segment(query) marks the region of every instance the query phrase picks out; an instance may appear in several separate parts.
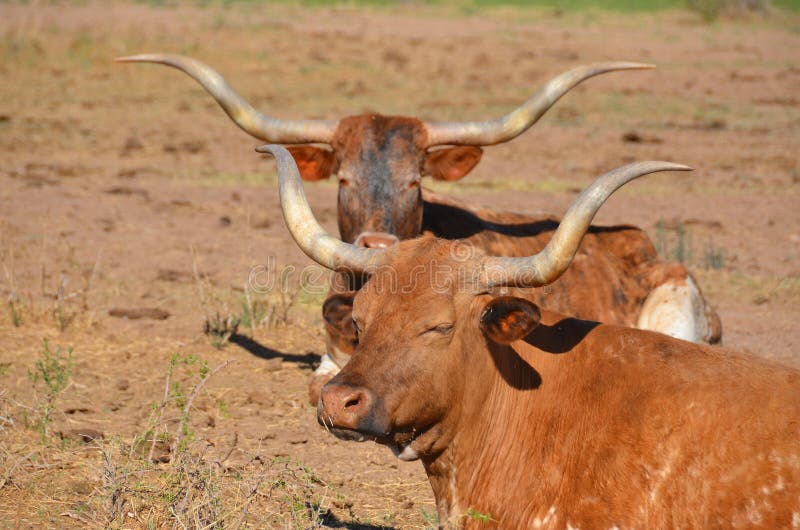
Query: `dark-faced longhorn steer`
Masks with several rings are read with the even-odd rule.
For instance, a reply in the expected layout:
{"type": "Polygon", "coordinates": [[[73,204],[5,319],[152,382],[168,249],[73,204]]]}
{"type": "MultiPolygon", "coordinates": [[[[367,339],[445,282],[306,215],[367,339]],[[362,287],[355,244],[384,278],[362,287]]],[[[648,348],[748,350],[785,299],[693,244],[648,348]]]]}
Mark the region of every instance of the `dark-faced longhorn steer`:
{"type": "MultiPolygon", "coordinates": [[[[199,61],[181,56],[157,54],[118,58],[122,62],[153,62],[175,67],[197,80],[216,100],[235,123],[252,136],[272,142],[289,144],[326,143],[331,149],[306,145],[289,146],[304,180],[320,180],[336,174],[339,180],[338,201],[338,224],[342,240],[369,248],[383,248],[425,232],[449,239],[466,238],[487,251],[523,256],[539,250],[550,238],[559,219],[552,217],[534,218],[475,208],[421,189],[422,176],[451,181],[464,177],[480,160],[483,146],[509,141],[529,128],[563,95],[583,80],[609,71],[651,68],[639,63],[611,62],[578,67],[554,78],[519,108],[500,118],[483,122],[433,123],[407,117],[394,117],[371,114],[347,117],[337,121],[317,120],[280,120],[257,112],[215,71],[199,61]]],[[[719,342],[722,333],[718,318],[706,302],[693,278],[681,264],[661,262],[648,238],[640,229],[625,227],[592,228],[582,247],[578,266],[553,287],[553,292],[537,300],[551,309],[586,318],[655,330],[692,341],[719,342]]],[[[356,343],[350,311],[354,292],[360,287],[360,277],[339,274],[322,309],[326,326],[327,354],[311,382],[310,399],[315,403],[319,387],[346,363],[356,343]]]]}
{"type": "Polygon", "coordinates": [[[425,236],[384,249],[359,249],[326,234],[310,213],[294,163],[283,147],[269,147],[278,160],[281,200],[287,225],[301,250],[325,267],[369,274],[369,279],[355,297],[353,315],[360,339],[352,359],[322,390],[317,420],[339,438],[359,441],[374,440],[389,447],[402,460],[421,460],[433,488],[441,528],[555,529],[794,528],[800,526],[800,371],[756,357],[674,339],[662,334],[571,318],[542,309],[528,299],[502,292],[509,288],[537,288],[553,282],[570,264],[595,212],[617,188],[634,178],[655,171],[687,168],[663,162],[636,163],[608,172],[578,197],[543,250],[529,257],[492,256],[466,243],[425,236]]]}

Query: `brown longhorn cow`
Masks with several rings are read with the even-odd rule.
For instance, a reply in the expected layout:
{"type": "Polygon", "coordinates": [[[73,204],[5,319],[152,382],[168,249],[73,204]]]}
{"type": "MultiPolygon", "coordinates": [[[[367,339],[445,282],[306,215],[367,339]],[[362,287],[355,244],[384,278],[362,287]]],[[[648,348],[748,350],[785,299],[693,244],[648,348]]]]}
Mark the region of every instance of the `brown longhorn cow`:
{"type": "MultiPolygon", "coordinates": [[[[528,129],[566,92],[588,78],[610,71],[652,68],[640,63],[610,62],[575,68],[552,79],[528,101],[504,117],[484,122],[434,123],[411,118],[370,114],[347,117],[337,121],[315,120],[280,120],[259,113],[227,84],[220,74],[197,60],[175,55],[153,54],[119,58],[120,62],[154,62],[177,68],[197,80],[215,99],[235,123],[252,136],[272,142],[291,144],[322,143],[331,148],[297,144],[288,148],[298,163],[303,180],[318,180],[338,176],[338,225],[342,240],[369,248],[382,248],[426,232],[447,239],[463,238],[491,253],[516,256],[527,255],[540,250],[552,235],[559,219],[552,217],[536,218],[472,207],[420,188],[423,175],[450,181],[462,178],[480,161],[483,146],[509,141],[528,129]]],[[[635,227],[619,226],[590,229],[575,267],[547,293],[539,292],[536,301],[553,310],[594,320],[655,330],[687,340],[714,343],[721,341],[721,324],[688,271],[680,264],[661,261],[645,233],[635,227]]],[[[319,388],[346,363],[357,342],[350,312],[353,297],[362,279],[346,273],[338,276],[322,309],[326,328],[327,353],[310,384],[310,400],[316,404],[319,388]]]]}
{"type": "Polygon", "coordinates": [[[351,361],[323,388],[317,420],[339,438],[385,444],[401,459],[422,461],[434,492],[441,527],[523,529],[800,528],[800,371],[762,359],[675,339],[658,333],[577,319],[544,310],[529,300],[501,292],[505,289],[547,286],[568,268],[596,211],[615,190],[632,179],[651,172],[685,167],[659,162],[632,164],[605,174],[579,196],[542,252],[526,257],[493,257],[463,242],[424,237],[379,250],[354,247],[328,235],[313,218],[290,154],[278,145],[267,148],[278,158],[283,215],[296,242],[308,255],[325,267],[368,274],[369,279],[355,297],[353,313],[360,340],[351,361]]]}

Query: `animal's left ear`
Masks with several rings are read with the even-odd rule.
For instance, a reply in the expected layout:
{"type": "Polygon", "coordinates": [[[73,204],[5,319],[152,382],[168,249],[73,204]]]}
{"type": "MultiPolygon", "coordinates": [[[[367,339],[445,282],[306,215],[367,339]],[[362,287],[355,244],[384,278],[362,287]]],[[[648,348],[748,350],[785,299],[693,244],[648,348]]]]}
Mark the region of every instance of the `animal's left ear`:
{"type": "Polygon", "coordinates": [[[437,180],[454,181],[461,179],[465,176],[477,165],[481,158],[482,154],[482,148],[473,146],[457,146],[448,148],[440,149],[427,153],[424,163],[424,173],[428,174],[437,180]]]}
{"type": "Polygon", "coordinates": [[[310,146],[302,145],[304,146],[291,146],[287,148],[295,160],[299,170],[302,179],[306,181],[317,181],[329,178],[335,171],[336,160],[334,152],[320,147],[310,146]]]}
{"type": "Polygon", "coordinates": [[[511,296],[502,296],[493,299],[485,307],[480,318],[480,326],[485,335],[495,342],[502,344],[509,344],[525,337],[539,324],[541,316],[539,308],[533,303],[525,299],[511,296]]]}

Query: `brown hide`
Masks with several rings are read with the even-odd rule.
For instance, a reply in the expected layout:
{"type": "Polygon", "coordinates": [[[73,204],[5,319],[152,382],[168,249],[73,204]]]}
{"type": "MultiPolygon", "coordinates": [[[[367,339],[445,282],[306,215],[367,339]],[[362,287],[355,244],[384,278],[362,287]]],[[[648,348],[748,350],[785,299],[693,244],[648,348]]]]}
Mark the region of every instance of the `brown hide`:
{"type": "Polygon", "coordinates": [[[507,345],[493,341],[481,330],[487,307],[499,298],[481,289],[462,288],[453,280],[449,290],[434,289],[434,274],[444,266],[475,272],[480,265],[481,252],[465,260],[463,243],[424,238],[402,242],[388,253],[380,273],[372,277],[356,296],[353,315],[359,330],[359,343],[351,360],[324,389],[318,416],[335,435],[352,439],[362,433],[358,417],[346,426],[332,420],[341,414],[328,408],[326,391],[340,387],[367,398],[370,435],[402,454],[421,458],[433,488],[441,523],[457,527],[517,529],[544,528],[790,528],[800,524],[800,371],[757,358],[673,339],[661,334],[564,317],[548,311],[530,317],[538,326],[523,340],[507,345]],[[378,289],[389,270],[397,278],[399,288],[392,291],[378,289]],[[403,291],[410,278],[415,279],[415,289],[403,291]],[[466,513],[489,515],[488,523],[466,513]],[[389,434],[376,436],[384,428],[389,434]]]}
{"type": "MultiPolygon", "coordinates": [[[[585,319],[627,326],[634,326],[644,301],[653,288],[671,277],[686,277],[689,273],[682,265],[662,261],[646,234],[640,229],[629,226],[592,227],[584,238],[572,264],[560,279],[546,287],[515,292],[549,310],[585,319]]],[[[459,239],[491,255],[518,257],[530,255],[541,250],[550,239],[559,222],[558,218],[550,216],[535,217],[473,206],[423,189],[423,233],[450,240],[459,239]]],[[[325,316],[328,353],[337,356],[336,362],[341,365],[354,350],[357,343],[355,332],[344,314],[339,310],[334,318],[325,316]]],[[[351,301],[362,280],[353,283],[341,279],[332,285],[331,297],[349,296],[351,301]]],[[[717,325],[717,332],[710,342],[717,343],[722,332],[718,316],[713,312],[712,319],[717,325]]],[[[310,391],[310,403],[317,404],[318,392],[310,391]]],[[[331,376],[325,376],[322,382],[329,380],[331,376]]]]}

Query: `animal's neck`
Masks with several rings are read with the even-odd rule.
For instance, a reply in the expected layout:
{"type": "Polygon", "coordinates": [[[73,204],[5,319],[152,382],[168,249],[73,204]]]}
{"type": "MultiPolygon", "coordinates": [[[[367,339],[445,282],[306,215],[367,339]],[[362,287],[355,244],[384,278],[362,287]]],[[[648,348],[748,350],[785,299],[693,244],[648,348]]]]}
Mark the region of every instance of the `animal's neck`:
{"type": "Polygon", "coordinates": [[[526,346],[510,348],[492,345],[491,354],[484,365],[475,362],[474,372],[468,380],[477,381],[491,373],[492,381],[479,392],[469,388],[463,399],[456,435],[446,449],[434,460],[424,463],[436,498],[440,520],[444,527],[486,527],[488,517],[501,528],[522,528],[532,522],[548,523],[557,490],[551,479],[560,470],[548,469],[548,462],[557,461],[553,454],[562,450],[552,438],[554,423],[559,421],[558,407],[568,396],[562,395],[567,387],[565,383],[580,356],[579,347],[573,348],[568,355],[550,353],[526,346]]]}

